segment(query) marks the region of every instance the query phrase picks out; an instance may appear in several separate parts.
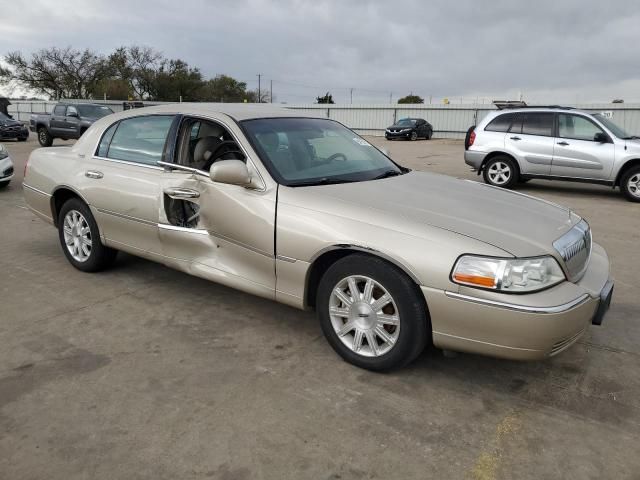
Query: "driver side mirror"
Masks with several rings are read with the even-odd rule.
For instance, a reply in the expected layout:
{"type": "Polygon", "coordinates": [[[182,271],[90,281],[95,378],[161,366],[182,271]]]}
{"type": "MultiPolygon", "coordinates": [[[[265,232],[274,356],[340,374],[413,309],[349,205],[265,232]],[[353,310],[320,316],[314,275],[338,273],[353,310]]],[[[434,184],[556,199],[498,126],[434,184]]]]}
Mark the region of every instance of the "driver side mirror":
{"type": "Polygon", "coordinates": [[[74,117],[78,118],[78,113],[74,111],[69,111],[71,112],[67,112],[67,116],[70,117],[74,117]]]}
{"type": "Polygon", "coordinates": [[[609,138],[606,134],[602,132],[599,132],[594,135],[594,141],[600,143],[607,143],[609,142],[609,138]]]}
{"type": "Polygon", "coordinates": [[[211,180],[218,183],[229,184],[247,187],[251,185],[251,176],[246,164],[240,160],[235,160],[220,160],[213,163],[209,171],[211,180]]]}

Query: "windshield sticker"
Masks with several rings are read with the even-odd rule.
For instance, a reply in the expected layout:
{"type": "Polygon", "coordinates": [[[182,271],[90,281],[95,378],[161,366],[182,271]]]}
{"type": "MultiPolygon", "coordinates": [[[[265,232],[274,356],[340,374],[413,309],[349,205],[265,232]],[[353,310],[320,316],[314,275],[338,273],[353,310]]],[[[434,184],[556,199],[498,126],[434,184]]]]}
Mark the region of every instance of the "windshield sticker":
{"type": "Polygon", "coordinates": [[[372,145],[365,140],[361,138],[354,137],[353,140],[355,142],[362,146],[370,146],[372,145]]]}

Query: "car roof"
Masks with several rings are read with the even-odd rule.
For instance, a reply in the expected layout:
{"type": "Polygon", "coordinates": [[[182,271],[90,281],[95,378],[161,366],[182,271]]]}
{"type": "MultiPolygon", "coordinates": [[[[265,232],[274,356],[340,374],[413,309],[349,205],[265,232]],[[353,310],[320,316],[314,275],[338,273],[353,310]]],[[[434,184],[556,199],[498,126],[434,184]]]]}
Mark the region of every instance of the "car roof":
{"type": "Polygon", "coordinates": [[[314,113],[295,111],[286,108],[274,106],[270,104],[244,104],[240,103],[236,104],[224,103],[176,103],[172,104],[154,106],[128,110],[122,113],[127,113],[132,116],[137,115],[166,113],[190,115],[197,114],[207,115],[216,114],[222,114],[232,118],[237,121],[262,118],[293,117],[326,118],[326,111],[322,112],[314,113]]]}
{"type": "Polygon", "coordinates": [[[582,110],[576,109],[569,107],[535,107],[513,108],[508,108],[497,110],[491,113],[497,114],[508,113],[538,112],[553,113],[553,112],[564,113],[573,113],[588,114],[590,115],[594,113],[582,110]]]}

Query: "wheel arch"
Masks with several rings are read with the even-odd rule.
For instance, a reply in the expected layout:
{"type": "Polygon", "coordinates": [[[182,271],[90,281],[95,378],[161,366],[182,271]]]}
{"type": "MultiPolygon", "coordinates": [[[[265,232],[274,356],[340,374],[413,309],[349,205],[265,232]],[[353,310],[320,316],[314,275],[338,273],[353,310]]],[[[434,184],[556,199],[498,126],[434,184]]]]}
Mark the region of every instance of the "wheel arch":
{"type": "Polygon", "coordinates": [[[504,151],[492,151],[491,153],[487,154],[483,160],[481,165],[476,174],[480,175],[483,171],[487,163],[492,159],[498,156],[505,156],[509,158],[513,161],[515,165],[518,170],[518,175],[522,174],[521,173],[521,168],[519,163],[517,159],[511,154],[504,151]]]}
{"type": "Polygon", "coordinates": [[[320,251],[311,259],[309,268],[306,273],[304,296],[304,304],[305,308],[315,309],[317,290],[321,279],[327,269],[337,261],[347,256],[357,253],[379,258],[389,263],[397,268],[407,275],[418,288],[421,283],[416,274],[406,265],[402,262],[386,254],[375,249],[363,246],[350,244],[338,244],[325,248],[320,251]]]}
{"type": "Polygon", "coordinates": [[[614,186],[620,186],[621,179],[628,170],[636,166],[640,166],[640,158],[635,158],[626,161],[622,166],[617,174],[614,184],[614,186]]]}
{"type": "Polygon", "coordinates": [[[71,187],[66,185],[60,185],[54,189],[50,200],[52,217],[54,226],[58,228],[58,215],[65,202],[72,198],[77,198],[79,199],[89,206],[89,204],[78,191],[71,187]]]}

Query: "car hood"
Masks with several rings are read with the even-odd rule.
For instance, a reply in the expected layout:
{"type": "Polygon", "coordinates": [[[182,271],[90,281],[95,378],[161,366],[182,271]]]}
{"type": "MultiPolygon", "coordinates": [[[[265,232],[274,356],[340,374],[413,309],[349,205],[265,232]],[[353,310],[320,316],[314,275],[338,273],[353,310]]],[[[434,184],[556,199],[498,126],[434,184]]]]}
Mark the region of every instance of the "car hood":
{"type": "Polygon", "coordinates": [[[18,121],[11,119],[0,119],[0,126],[13,126],[22,125],[22,123],[18,121]]]}
{"type": "Polygon", "coordinates": [[[394,124],[387,128],[392,129],[411,129],[417,127],[414,125],[402,125],[394,124]]]}
{"type": "MultiPolygon", "coordinates": [[[[381,180],[311,187],[314,193],[337,200],[338,204],[327,202],[339,210],[339,202],[358,204],[365,210],[376,211],[371,217],[384,221],[385,214],[429,226],[440,228],[473,238],[501,249],[516,257],[534,256],[555,253],[551,244],[582,219],[568,209],[540,199],[475,182],[442,175],[413,171],[406,174],[381,180]]],[[[368,211],[361,214],[366,217],[368,211]]]]}

